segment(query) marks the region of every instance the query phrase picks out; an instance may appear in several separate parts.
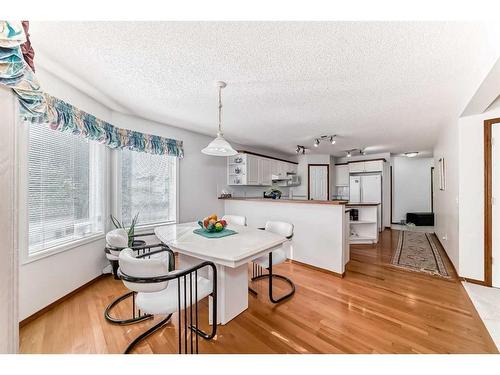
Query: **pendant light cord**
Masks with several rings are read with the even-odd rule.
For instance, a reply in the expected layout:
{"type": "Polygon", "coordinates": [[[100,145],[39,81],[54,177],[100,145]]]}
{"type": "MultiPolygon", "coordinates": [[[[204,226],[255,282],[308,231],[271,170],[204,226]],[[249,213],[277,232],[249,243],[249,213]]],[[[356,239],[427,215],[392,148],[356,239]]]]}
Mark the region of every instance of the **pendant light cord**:
{"type": "Polygon", "coordinates": [[[219,129],[218,129],[220,134],[222,135],[222,124],[221,126],[222,120],[222,106],[221,93],[222,89],[223,88],[219,87],[219,108],[218,106],[219,112],[219,129]]]}

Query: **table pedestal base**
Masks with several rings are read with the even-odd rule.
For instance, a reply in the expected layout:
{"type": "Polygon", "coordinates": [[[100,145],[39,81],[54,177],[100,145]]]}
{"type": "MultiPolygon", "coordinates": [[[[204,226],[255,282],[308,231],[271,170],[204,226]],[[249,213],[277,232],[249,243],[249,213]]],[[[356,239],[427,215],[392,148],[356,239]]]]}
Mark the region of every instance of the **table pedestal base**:
{"type": "MultiPolygon", "coordinates": [[[[217,311],[217,323],[224,325],[248,308],[248,268],[247,263],[235,268],[216,264],[218,277],[217,284],[217,298],[218,302],[217,311]]],[[[204,260],[182,254],[179,254],[179,268],[184,269],[198,264],[204,260]]],[[[211,296],[209,302],[209,310],[210,314],[209,319],[211,325],[213,320],[211,307],[212,301],[211,296]]],[[[201,276],[212,278],[212,275],[206,275],[210,271],[206,270],[204,275],[201,271],[197,273],[201,276]]]]}

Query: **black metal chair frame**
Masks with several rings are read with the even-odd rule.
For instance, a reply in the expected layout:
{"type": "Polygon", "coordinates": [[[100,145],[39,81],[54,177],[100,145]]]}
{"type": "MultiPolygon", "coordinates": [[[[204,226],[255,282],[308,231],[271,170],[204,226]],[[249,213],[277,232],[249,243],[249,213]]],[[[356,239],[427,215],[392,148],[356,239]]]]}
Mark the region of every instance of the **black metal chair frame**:
{"type": "MultiPolygon", "coordinates": [[[[153,318],[153,315],[149,314],[142,314],[140,310],[136,311],[135,298],[136,293],[131,291],[120,296],[111,302],[106,308],[104,314],[105,319],[112,324],[123,325],[128,325],[144,321],[153,318]],[[111,310],[120,303],[128,298],[132,298],[132,318],[122,319],[116,318],[111,315],[111,310]]],[[[152,248],[161,247],[170,254],[170,258],[169,269],[171,270],[175,269],[175,256],[172,250],[168,248],[165,244],[160,243],[156,244],[146,244],[146,242],[142,240],[134,240],[131,249],[139,254],[139,256],[150,253],[152,248]]],[[[119,280],[120,279],[118,275],[118,261],[113,260],[109,262],[112,264],[114,279],[119,280]]],[[[120,251],[124,249],[105,246],[105,252],[109,254],[113,251],[120,251]]],[[[153,233],[147,233],[143,234],[138,234],[133,236],[133,238],[155,235],[153,233]]]]}
{"type": "MultiPolygon", "coordinates": [[[[135,283],[158,283],[178,279],[177,287],[178,305],[178,353],[182,355],[184,347],[184,354],[198,354],[198,335],[207,340],[209,340],[216,336],[217,326],[217,270],[214,262],[205,261],[188,269],[178,271],[160,276],[148,278],[133,277],[125,274],[119,269],[118,274],[122,280],[135,283]],[[210,333],[206,333],[198,327],[198,270],[207,267],[212,268],[213,286],[212,293],[209,295],[213,298],[212,305],[212,329],[210,333]],[[183,285],[184,307],[181,311],[181,278],[183,278],[183,285]],[[194,284],[194,326],[193,323],[193,276],[195,281],[194,284]],[[187,290],[189,280],[189,306],[187,306],[187,290]],[[190,343],[188,346],[188,327],[190,331],[189,338],[190,343]],[[182,320],[186,327],[182,331],[182,320]],[[188,315],[189,317],[189,326],[188,323],[188,315]],[[184,346],[183,343],[183,335],[184,337],[184,346]],[[193,339],[193,331],[195,334],[193,339]],[[184,336],[181,332],[184,331],[184,336]],[[184,314],[181,313],[183,309],[184,314]]],[[[129,353],[134,347],[138,343],[158,330],[169,322],[172,314],[168,314],[166,317],[133,340],[127,347],[124,353],[129,353]]],[[[172,251],[163,249],[140,255],[136,258],[141,258],[165,251],[172,251]]]]}
{"type": "MultiPolygon", "coordinates": [[[[268,272],[267,274],[263,272],[263,267],[255,263],[252,263],[253,268],[251,281],[254,281],[266,278],[270,279],[269,280],[269,298],[271,302],[277,304],[290,297],[295,293],[295,286],[292,280],[284,276],[277,274],[273,274],[272,259],[272,251],[269,254],[269,267],[267,268],[268,272]],[[289,284],[291,288],[291,291],[283,296],[276,298],[273,295],[273,278],[275,278],[283,280],[289,284]]],[[[255,295],[259,294],[253,289],[249,287],[249,291],[255,295]]],[[[287,237],[288,241],[293,237],[293,233],[292,235],[287,237]]],[[[260,228],[258,229],[265,230],[265,228],[260,228]]]]}

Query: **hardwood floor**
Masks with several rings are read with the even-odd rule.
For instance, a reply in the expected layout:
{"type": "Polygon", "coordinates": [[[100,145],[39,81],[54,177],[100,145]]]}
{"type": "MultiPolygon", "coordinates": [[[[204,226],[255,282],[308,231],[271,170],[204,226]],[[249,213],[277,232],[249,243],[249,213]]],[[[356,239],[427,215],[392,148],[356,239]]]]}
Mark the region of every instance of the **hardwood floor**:
{"type": "MultiPolygon", "coordinates": [[[[220,326],[216,339],[209,342],[200,339],[200,352],[205,353],[497,353],[496,348],[462,286],[454,273],[451,280],[398,269],[389,265],[391,254],[397,244],[398,232],[385,229],[377,246],[367,245],[352,246],[351,257],[344,279],[297,264],[287,263],[276,267],[276,271],[294,280],[297,292],[291,299],[276,306],[267,301],[267,281],[256,282],[253,286],[260,294],[256,297],[249,295],[249,309],[225,326],[220,326]]],[[[104,320],[103,313],[106,304],[125,290],[121,282],[105,277],[21,328],[20,337],[20,352],[25,353],[120,353],[132,339],[152,325],[152,321],[126,326],[111,325],[104,320]]],[[[175,314],[172,322],[136,347],[134,353],[177,353],[175,314]]],[[[206,303],[202,309],[200,322],[207,322],[206,303]]],[[[450,262],[443,253],[449,271],[453,272],[450,262]]],[[[285,284],[276,283],[277,288],[286,288],[285,284]]]]}

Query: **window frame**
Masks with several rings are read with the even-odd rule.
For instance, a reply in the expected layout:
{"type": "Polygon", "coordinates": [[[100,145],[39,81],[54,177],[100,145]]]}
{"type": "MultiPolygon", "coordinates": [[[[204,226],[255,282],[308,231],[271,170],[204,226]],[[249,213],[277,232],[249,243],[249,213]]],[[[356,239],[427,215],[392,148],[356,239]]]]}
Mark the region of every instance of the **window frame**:
{"type": "MultiPolygon", "coordinates": [[[[121,170],[122,166],[121,159],[121,150],[111,150],[111,179],[110,190],[111,200],[110,198],[111,206],[110,212],[119,220],[122,221],[121,206],[121,198],[122,194],[121,187],[121,170]]],[[[136,226],[135,232],[140,234],[153,229],[159,226],[171,225],[174,224],[179,223],[179,187],[180,165],[179,158],[175,157],[175,199],[176,211],[174,220],[160,222],[156,223],[146,224],[136,226]]],[[[130,152],[136,152],[135,150],[130,152]]]]}
{"type": "Polygon", "coordinates": [[[29,215],[28,198],[29,168],[28,164],[29,156],[29,128],[31,125],[27,122],[20,120],[18,128],[18,139],[16,152],[18,160],[18,176],[17,174],[19,223],[18,242],[21,265],[27,264],[89,243],[104,239],[107,228],[107,219],[109,215],[109,148],[103,145],[101,146],[104,148],[102,153],[103,159],[101,164],[104,169],[102,173],[103,178],[102,183],[102,206],[103,226],[102,231],[91,234],[82,238],[68,241],[51,246],[30,255],[29,248],[29,215]]]}

